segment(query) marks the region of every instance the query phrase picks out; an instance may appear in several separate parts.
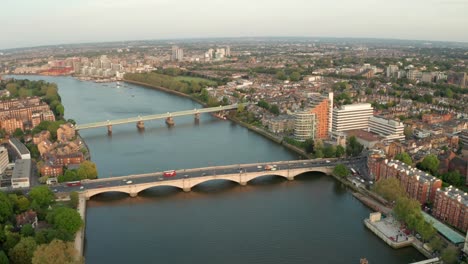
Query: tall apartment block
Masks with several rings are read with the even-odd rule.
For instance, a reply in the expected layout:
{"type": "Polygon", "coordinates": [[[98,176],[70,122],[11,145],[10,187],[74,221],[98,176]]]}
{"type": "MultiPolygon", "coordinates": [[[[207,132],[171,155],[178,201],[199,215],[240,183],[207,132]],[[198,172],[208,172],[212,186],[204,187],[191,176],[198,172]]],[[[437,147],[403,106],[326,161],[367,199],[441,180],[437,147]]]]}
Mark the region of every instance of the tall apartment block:
{"type": "Polygon", "coordinates": [[[177,46],[172,46],[172,53],[171,60],[174,61],[182,61],[183,57],[183,50],[177,46]]]}
{"type": "Polygon", "coordinates": [[[435,217],[451,225],[456,227],[465,232],[468,230],[468,194],[461,191],[456,188],[450,187],[448,188],[438,189],[436,194],[432,213],[435,217]]]}

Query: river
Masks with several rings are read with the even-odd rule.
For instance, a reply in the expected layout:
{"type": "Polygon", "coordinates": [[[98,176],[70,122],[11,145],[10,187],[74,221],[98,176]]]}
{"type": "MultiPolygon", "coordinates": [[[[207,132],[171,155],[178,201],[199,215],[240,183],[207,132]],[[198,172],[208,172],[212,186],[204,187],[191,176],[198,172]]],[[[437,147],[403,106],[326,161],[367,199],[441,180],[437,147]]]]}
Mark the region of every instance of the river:
{"type": "MultiPolygon", "coordinates": [[[[244,187],[230,182],[212,181],[196,186],[189,194],[168,186],[142,191],[137,198],[130,198],[125,194],[113,193],[99,195],[89,200],[87,209],[85,259],[87,263],[255,263],[359,263],[360,258],[366,257],[370,263],[407,263],[425,258],[412,248],[393,250],[365,228],[362,221],[371,211],[355,199],[348,190],[331,177],[318,173],[300,175],[296,180],[291,182],[275,177],[265,177],[255,180],[244,187]]],[[[215,165],[298,159],[298,155],[232,122],[219,120],[205,113],[197,125],[192,117],[175,118],[175,127],[167,128],[163,120],[145,122],[145,132],[138,132],[135,124],[114,126],[112,136],[108,136],[105,128],[80,131],[90,149],[92,158],[97,165],[100,177],[107,177],[172,169],[179,169],[215,165]]],[[[65,116],[81,123],[199,108],[199,104],[185,98],[129,84],[122,85],[119,89],[115,84],[100,84],[79,81],[69,77],[19,76],[17,78],[40,79],[57,83],[65,110],[65,116]]]]}

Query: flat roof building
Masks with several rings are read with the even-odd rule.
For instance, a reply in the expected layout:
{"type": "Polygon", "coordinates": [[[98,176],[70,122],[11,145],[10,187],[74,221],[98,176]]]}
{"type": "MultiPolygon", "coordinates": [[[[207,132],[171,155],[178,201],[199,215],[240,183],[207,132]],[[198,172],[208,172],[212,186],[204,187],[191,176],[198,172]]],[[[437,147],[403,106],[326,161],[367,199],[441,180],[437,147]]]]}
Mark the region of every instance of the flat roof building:
{"type": "Polygon", "coordinates": [[[29,159],[20,159],[15,162],[15,166],[11,180],[12,187],[15,188],[26,188],[30,187],[31,165],[31,160],[29,159]]]}
{"type": "Polygon", "coordinates": [[[9,141],[10,145],[14,148],[19,155],[20,155],[21,159],[31,159],[30,153],[26,146],[17,139],[15,138],[10,138],[9,141]]]}
{"type": "Polygon", "coordinates": [[[372,104],[364,103],[362,104],[343,105],[339,108],[333,109],[332,128],[333,133],[341,132],[349,130],[362,129],[369,129],[369,118],[373,116],[373,109],[371,105],[372,104]]]}
{"type": "Polygon", "coordinates": [[[7,149],[3,146],[0,146],[0,174],[3,174],[9,163],[8,153],[7,149]]]}
{"type": "Polygon", "coordinates": [[[385,137],[385,139],[390,140],[398,139],[400,140],[405,138],[404,133],[404,123],[400,122],[394,120],[381,118],[380,117],[372,116],[369,120],[369,127],[371,132],[378,134],[385,137]]]}

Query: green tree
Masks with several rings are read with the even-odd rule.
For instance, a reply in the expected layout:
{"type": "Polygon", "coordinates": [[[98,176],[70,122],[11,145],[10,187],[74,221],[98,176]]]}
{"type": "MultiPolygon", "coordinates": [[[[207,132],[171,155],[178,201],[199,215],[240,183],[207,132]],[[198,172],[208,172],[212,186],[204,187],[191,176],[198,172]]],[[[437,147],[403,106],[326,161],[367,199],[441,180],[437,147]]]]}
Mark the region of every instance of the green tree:
{"type": "Polygon", "coordinates": [[[71,192],[70,195],[70,201],[69,203],[70,207],[75,208],[77,208],[79,201],[79,196],[77,192],[71,192]]]}
{"type": "Polygon", "coordinates": [[[13,132],[13,136],[17,138],[20,138],[24,136],[24,132],[19,128],[18,128],[13,132]]]}
{"type": "Polygon", "coordinates": [[[78,255],[78,253],[75,249],[73,243],[69,242],[65,242],[60,240],[54,239],[51,243],[38,246],[36,250],[33,255],[32,264],[72,264],[85,263],[82,257],[78,255]]]}
{"type": "Polygon", "coordinates": [[[52,224],[58,230],[64,231],[66,233],[72,235],[76,233],[80,229],[83,224],[81,217],[77,211],[73,209],[64,207],[60,207],[55,209],[47,215],[47,221],[52,224]]]}
{"type": "Polygon", "coordinates": [[[346,152],[348,156],[356,156],[360,155],[364,148],[364,146],[358,142],[356,137],[355,136],[351,136],[347,141],[346,152]]]}
{"type": "Polygon", "coordinates": [[[9,260],[7,256],[4,251],[0,251],[0,264],[9,264],[9,260]]]}
{"type": "Polygon", "coordinates": [[[345,148],[343,146],[339,145],[336,148],[336,157],[340,158],[341,157],[345,154],[345,148]]]}
{"type": "Polygon", "coordinates": [[[18,96],[18,92],[17,85],[16,83],[9,83],[6,85],[6,89],[10,92],[10,96],[12,97],[16,97],[18,96]]]}
{"type": "Polygon", "coordinates": [[[31,224],[26,224],[21,228],[21,232],[20,232],[22,236],[26,237],[30,236],[34,236],[35,231],[34,230],[34,229],[31,224]]]}
{"type": "Polygon", "coordinates": [[[58,116],[63,117],[64,115],[64,110],[65,110],[63,105],[62,104],[58,104],[55,108],[55,112],[56,112],[58,116]]]}
{"type": "Polygon", "coordinates": [[[3,223],[12,217],[13,211],[13,205],[8,197],[4,192],[0,192],[0,223],[3,223]]]}
{"type": "Polygon", "coordinates": [[[406,194],[398,179],[391,177],[393,178],[382,179],[376,182],[376,183],[373,188],[373,192],[374,191],[384,198],[389,201],[395,201],[400,197],[404,197],[406,194]]]}
{"type": "Polygon", "coordinates": [[[401,161],[406,164],[411,166],[413,163],[413,162],[410,156],[405,152],[404,152],[397,154],[395,157],[395,159],[401,161]]]}
{"type": "Polygon", "coordinates": [[[286,80],[287,78],[287,77],[284,71],[280,71],[276,72],[276,75],[275,75],[278,80],[286,80]]]}
{"type": "Polygon", "coordinates": [[[444,264],[452,264],[457,263],[458,257],[458,251],[455,247],[451,246],[449,246],[442,251],[441,258],[443,260],[444,264]]]}
{"type": "Polygon", "coordinates": [[[35,186],[37,187],[33,187],[29,194],[30,197],[32,201],[36,203],[40,208],[45,208],[47,207],[54,202],[54,195],[52,191],[46,186],[35,186]]]}
{"type": "Polygon", "coordinates": [[[428,155],[423,159],[423,160],[420,165],[420,169],[429,172],[434,175],[438,172],[438,170],[440,162],[436,156],[432,154],[428,155]]]}
{"type": "Polygon", "coordinates": [[[280,113],[280,111],[277,105],[275,104],[271,105],[271,106],[269,110],[270,112],[276,115],[279,115],[280,113]]]}
{"type": "Polygon", "coordinates": [[[304,144],[305,146],[305,151],[308,153],[314,153],[315,151],[315,143],[313,139],[311,138],[310,138],[306,140],[304,144]]]}
{"type": "Polygon", "coordinates": [[[413,136],[413,132],[414,132],[412,128],[409,126],[405,126],[404,130],[404,134],[406,139],[411,139],[413,136]]]}
{"type": "Polygon", "coordinates": [[[25,211],[29,208],[30,204],[30,201],[24,196],[20,196],[18,199],[18,208],[20,212],[24,212],[25,211]]]}
{"type": "Polygon", "coordinates": [[[434,236],[429,242],[429,245],[433,251],[440,252],[443,246],[443,242],[438,236],[434,236]]]}
{"type": "Polygon", "coordinates": [[[2,248],[7,252],[18,244],[21,238],[20,234],[15,232],[6,231],[5,233],[6,239],[4,244],[3,242],[2,248]]]}
{"type": "Polygon", "coordinates": [[[95,163],[94,163],[90,161],[84,161],[79,167],[77,171],[77,175],[78,175],[80,179],[96,179],[98,175],[97,169],[95,163]]]}
{"type": "Polygon", "coordinates": [[[289,75],[290,80],[295,82],[300,80],[301,78],[301,74],[299,72],[295,71],[293,72],[292,72],[290,76],[289,75]]]}
{"type": "Polygon", "coordinates": [[[340,177],[344,178],[345,177],[349,174],[348,168],[344,165],[343,164],[339,164],[335,166],[333,170],[333,174],[340,177]]]}
{"type": "Polygon", "coordinates": [[[323,148],[323,153],[325,158],[330,158],[335,157],[336,153],[336,148],[332,145],[328,145],[323,148]]]}
{"type": "Polygon", "coordinates": [[[37,245],[33,237],[27,237],[25,238],[21,238],[20,242],[11,249],[9,253],[10,259],[13,263],[18,264],[30,264],[32,259],[33,254],[36,249],[37,245]]]}
{"type": "Polygon", "coordinates": [[[260,100],[257,104],[257,106],[258,106],[265,109],[269,110],[270,109],[270,105],[265,101],[264,100],[260,100]]]}

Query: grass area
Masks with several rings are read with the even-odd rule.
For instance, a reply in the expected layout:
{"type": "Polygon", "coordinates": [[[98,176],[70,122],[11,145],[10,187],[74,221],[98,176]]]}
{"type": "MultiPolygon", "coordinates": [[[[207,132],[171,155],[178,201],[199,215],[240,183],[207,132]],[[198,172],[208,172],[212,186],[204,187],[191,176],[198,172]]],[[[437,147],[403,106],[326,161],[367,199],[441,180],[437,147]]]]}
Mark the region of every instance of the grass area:
{"type": "Polygon", "coordinates": [[[186,81],[205,82],[209,84],[210,85],[216,85],[217,83],[211,80],[203,78],[198,77],[184,76],[178,76],[173,78],[177,79],[175,80],[182,81],[186,81]]]}

